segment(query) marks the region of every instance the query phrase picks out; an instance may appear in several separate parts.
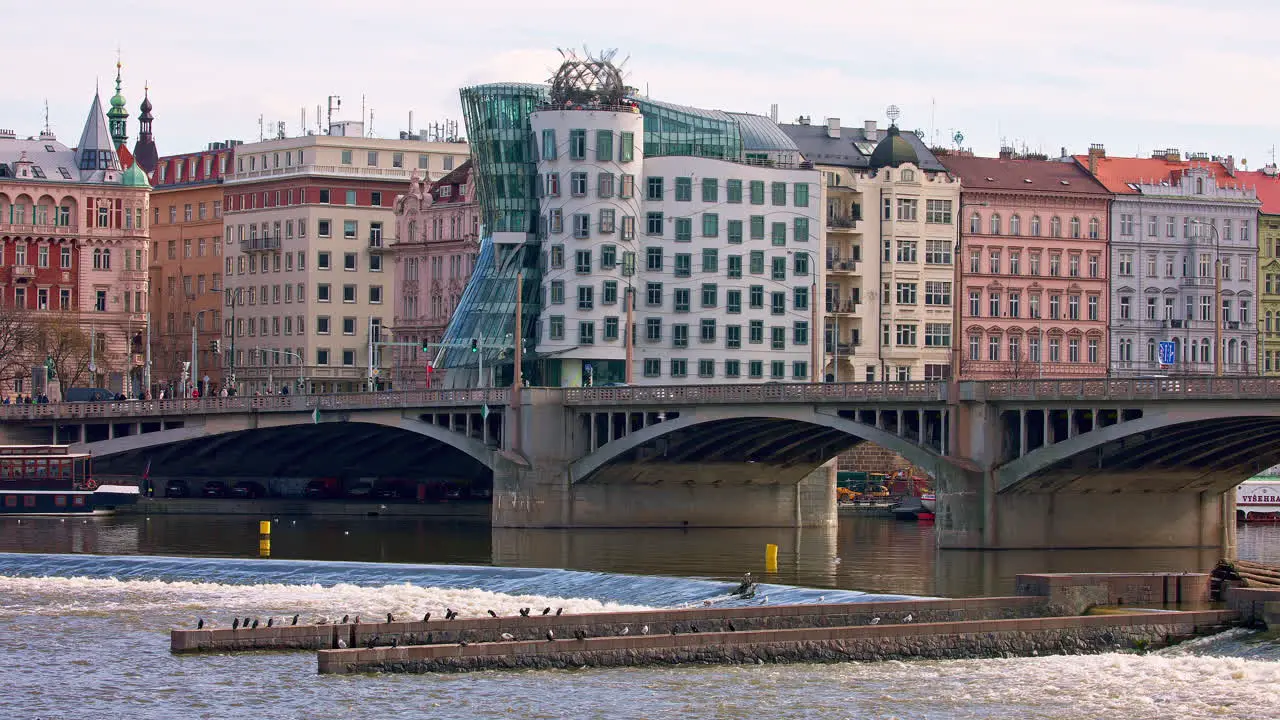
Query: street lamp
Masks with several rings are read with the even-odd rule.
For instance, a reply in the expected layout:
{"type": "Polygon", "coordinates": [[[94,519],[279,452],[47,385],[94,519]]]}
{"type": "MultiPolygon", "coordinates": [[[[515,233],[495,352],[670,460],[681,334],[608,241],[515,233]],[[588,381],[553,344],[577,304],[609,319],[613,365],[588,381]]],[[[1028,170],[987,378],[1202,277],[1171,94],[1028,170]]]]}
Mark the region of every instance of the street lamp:
{"type": "MultiPolygon", "coordinates": [[[[1209,227],[1214,247],[1214,300],[1213,305],[1215,338],[1214,343],[1214,375],[1220,377],[1222,373],[1222,356],[1223,350],[1222,327],[1223,317],[1221,281],[1222,277],[1220,262],[1220,237],[1216,224],[1210,224],[1209,227]]],[[[1196,233],[1197,237],[1201,236],[1200,230],[1204,224],[1198,217],[1192,221],[1197,229],[1196,233]]],[[[1184,352],[1189,352],[1189,348],[1184,348],[1184,352]]]]}
{"type": "Polygon", "coordinates": [[[240,295],[240,288],[224,288],[214,290],[223,293],[231,308],[231,335],[229,369],[228,378],[224,380],[224,384],[228,389],[228,395],[236,395],[236,370],[235,366],[236,358],[236,352],[235,345],[237,332],[236,319],[236,309],[240,295]]]}
{"type": "Polygon", "coordinates": [[[955,218],[956,228],[955,242],[952,256],[953,272],[952,306],[953,310],[951,338],[952,347],[950,380],[948,391],[948,403],[950,407],[948,450],[950,455],[958,453],[960,445],[959,422],[959,380],[961,364],[961,308],[964,301],[962,285],[962,261],[961,257],[962,243],[961,227],[965,220],[963,210],[968,207],[987,207],[991,204],[987,201],[971,203],[958,202],[955,218]]]}

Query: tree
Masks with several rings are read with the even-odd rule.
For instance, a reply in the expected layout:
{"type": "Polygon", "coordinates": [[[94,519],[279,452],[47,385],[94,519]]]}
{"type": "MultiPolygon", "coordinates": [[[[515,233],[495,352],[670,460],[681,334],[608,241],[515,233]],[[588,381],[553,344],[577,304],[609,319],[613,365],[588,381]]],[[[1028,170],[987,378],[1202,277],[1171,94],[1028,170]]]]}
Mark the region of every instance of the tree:
{"type": "Polygon", "coordinates": [[[32,344],[36,329],[34,315],[30,310],[4,305],[0,307],[0,382],[11,383],[14,379],[30,377],[31,369],[34,358],[31,352],[32,344]]]}
{"type": "MultiPolygon", "coordinates": [[[[45,357],[53,360],[55,371],[63,389],[84,386],[92,378],[88,367],[91,354],[90,337],[81,328],[79,315],[72,312],[41,313],[35,321],[31,338],[32,358],[41,363],[45,357]]],[[[98,358],[99,366],[105,365],[106,357],[98,358]]]]}

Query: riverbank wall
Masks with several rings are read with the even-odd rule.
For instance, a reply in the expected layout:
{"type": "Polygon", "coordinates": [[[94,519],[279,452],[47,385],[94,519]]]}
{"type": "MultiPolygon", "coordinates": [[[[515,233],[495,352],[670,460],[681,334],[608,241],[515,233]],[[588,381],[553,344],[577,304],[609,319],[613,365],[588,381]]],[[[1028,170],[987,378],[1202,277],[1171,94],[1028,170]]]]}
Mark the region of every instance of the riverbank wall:
{"type": "Polygon", "coordinates": [[[465,521],[488,522],[491,510],[489,502],[424,503],[374,500],[353,501],[330,499],[318,500],[279,498],[242,499],[234,498],[142,498],[136,504],[117,507],[117,514],[146,515],[172,514],[187,515],[249,515],[263,517],[297,516],[424,517],[465,521]]]}

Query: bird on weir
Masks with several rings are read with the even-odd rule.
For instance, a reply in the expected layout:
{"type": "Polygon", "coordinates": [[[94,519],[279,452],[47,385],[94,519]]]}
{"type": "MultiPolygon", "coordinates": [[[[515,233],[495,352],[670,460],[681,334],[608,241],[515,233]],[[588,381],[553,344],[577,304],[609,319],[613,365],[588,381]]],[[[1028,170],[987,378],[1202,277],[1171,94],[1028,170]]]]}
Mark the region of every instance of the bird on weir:
{"type": "Polygon", "coordinates": [[[360,617],[357,615],[354,619],[353,623],[357,625],[360,624],[360,617]]]}
{"type": "Polygon", "coordinates": [[[544,616],[548,615],[551,611],[551,607],[545,607],[541,614],[544,616]]]}
{"type": "Polygon", "coordinates": [[[269,628],[273,627],[274,623],[274,617],[269,617],[267,623],[267,627],[269,628]]]}
{"type": "Polygon", "coordinates": [[[555,615],[559,616],[563,613],[563,608],[557,608],[555,615]]]}
{"type": "Polygon", "coordinates": [[[505,632],[499,636],[505,641],[511,641],[515,639],[513,634],[505,632]]]}
{"type": "Polygon", "coordinates": [[[620,636],[625,636],[629,634],[630,630],[629,626],[624,626],[624,627],[619,633],[620,636]]]}
{"type": "Polygon", "coordinates": [[[240,623],[239,618],[234,618],[236,619],[233,619],[232,629],[234,630],[239,628],[240,623]]]}
{"type": "Polygon", "coordinates": [[[243,626],[249,626],[251,618],[249,617],[245,617],[242,623],[243,626]]]}
{"type": "Polygon", "coordinates": [[[387,616],[387,623],[392,623],[394,622],[392,613],[388,612],[386,618],[387,616]]]}
{"type": "Polygon", "coordinates": [[[342,619],[342,624],[347,624],[349,621],[349,615],[344,614],[344,615],[342,619]]]}
{"type": "Polygon", "coordinates": [[[736,632],[736,628],[732,622],[733,621],[727,621],[727,627],[730,632],[736,632]]]}
{"type": "Polygon", "coordinates": [[[255,618],[252,622],[252,629],[257,629],[259,625],[259,621],[255,618]]]}
{"type": "Polygon", "coordinates": [[[426,612],[423,618],[424,623],[429,621],[431,616],[431,612],[426,612]]]}
{"type": "Polygon", "coordinates": [[[877,625],[881,622],[881,618],[879,617],[875,617],[871,619],[870,624],[873,625],[877,625]]]}
{"type": "Polygon", "coordinates": [[[574,635],[577,640],[582,641],[586,640],[586,635],[585,631],[580,628],[574,631],[574,635]]]}
{"type": "Polygon", "coordinates": [[[487,611],[490,616],[494,618],[498,618],[498,614],[494,611],[490,609],[490,610],[487,611]]]}
{"type": "Polygon", "coordinates": [[[546,632],[545,636],[548,641],[555,641],[555,636],[554,631],[549,628],[546,632]]]}
{"type": "Polygon", "coordinates": [[[198,618],[197,627],[197,629],[203,629],[204,625],[204,621],[203,618],[198,618]]]}
{"type": "Polygon", "coordinates": [[[903,622],[906,623],[911,623],[914,619],[912,614],[908,614],[903,618],[903,622]]]}
{"type": "Polygon", "coordinates": [[[531,609],[529,608],[521,608],[519,611],[519,615],[522,617],[529,617],[531,609]]]}
{"type": "Polygon", "coordinates": [[[299,614],[295,614],[292,618],[291,625],[296,626],[298,622],[299,618],[299,614]]]}
{"type": "Polygon", "coordinates": [[[446,620],[451,620],[457,617],[458,613],[449,608],[446,608],[446,620]]]}

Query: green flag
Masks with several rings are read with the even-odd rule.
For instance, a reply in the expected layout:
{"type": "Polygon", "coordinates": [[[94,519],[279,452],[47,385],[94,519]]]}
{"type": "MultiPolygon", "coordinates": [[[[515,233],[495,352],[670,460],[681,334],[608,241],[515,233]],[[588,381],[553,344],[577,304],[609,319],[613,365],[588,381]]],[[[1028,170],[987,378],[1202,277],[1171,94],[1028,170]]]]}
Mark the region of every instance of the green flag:
{"type": "Polygon", "coordinates": [[[318,407],[313,409],[312,418],[314,424],[318,424],[320,421],[320,411],[318,407]]]}
{"type": "Polygon", "coordinates": [[[482,407],[480,414],[481,414],[482,420],[486,420],[490,413],[490,411],[486,403],[482,407]]]}

